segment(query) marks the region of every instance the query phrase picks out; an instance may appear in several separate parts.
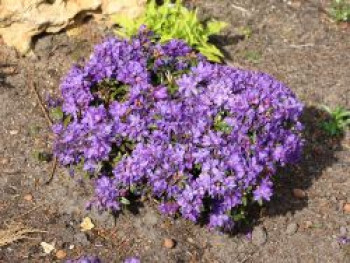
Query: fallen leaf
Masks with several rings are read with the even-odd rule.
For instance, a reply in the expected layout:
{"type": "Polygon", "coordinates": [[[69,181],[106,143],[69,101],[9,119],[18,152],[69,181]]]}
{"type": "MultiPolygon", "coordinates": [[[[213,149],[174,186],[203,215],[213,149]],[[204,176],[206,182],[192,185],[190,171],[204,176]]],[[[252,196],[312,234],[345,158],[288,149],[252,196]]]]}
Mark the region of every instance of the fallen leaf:
{"type": "Polygon", "coordinates": [[[87,217],[85,217],[80,225],[81,229],[81,231],[88,231],[94,228],[95,226],[92,222],[91,218],[87,217]]]}
{"type": "Polygon", "coordinates": [[[41,242],[40,244],[44,251],[44,253],[49,254],[55,249],[54,244],[52,244],[45,242],[41,242]]]}

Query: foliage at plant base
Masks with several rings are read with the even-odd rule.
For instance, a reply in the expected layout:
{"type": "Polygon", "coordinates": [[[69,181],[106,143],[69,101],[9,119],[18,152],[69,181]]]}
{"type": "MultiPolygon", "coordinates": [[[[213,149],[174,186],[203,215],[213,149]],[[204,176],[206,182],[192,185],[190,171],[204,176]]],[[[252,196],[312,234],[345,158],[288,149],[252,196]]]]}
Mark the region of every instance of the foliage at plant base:
{"type": "Polygon", "coordinates": [[[278,166],[296,162],[300,156],[303,142],[301,138],[302,125],[299,120],[303,107],[291,90],[267,74],[250,72],[208,62],[203,56],[195,52],[181,40],[172,40],[164,44],[155,41],[151,32],[142,27],[139,34],[129,40],[111,38],[96,47],[94,52],[85,65],[73,67],[60,86],[63,100],[62,110],[64,117],[53,128],[56,138],[54,152],[61,164],[72,168],[81,167],[94,179],[95,195],[90,204],[102,209],[117,211],[130,204],[131,197],[147,195],[160,200],[159,208],[162,213],[170,215],[179,215],[192,221],[205,220],[210,228],[232,229],[234,222],[244,218],[245,207],[257,202],[270,199],[273,193],[273,177],[278,166]]]}
{"type": "Polygon", "coordinates": [[[334,18],[333,19],[339,22],[350,22],[350,1],[348,0],[333,0],[331,7],[329,11],[330,15],[334,18]]]}
{"type": "Polygon", "coordinates": [[[138,30],[141,25],[145,25],[159,36],[161,42],[164,43],[173,39],[181,39],[195,49],[199,51],[211,61],[219,62],[223,56],[220,50],[212,44],[209,43],[209,36],[219,33],[226,25],[226,23],[212,20],[203,25],[198,19],[196,10],[192,11],[182,5],[181,0],[177,0],[173,5],[170,0],[165,0],[164,4],[159,6],[157,5],[155,0],[151,0],[147,5],[145,13],[136,20],[125,17],[119,15],[115,17],[115,22],[121,26],[121,28],[115,32],[120,36],[129,38],[137,33],[138,30]]]}

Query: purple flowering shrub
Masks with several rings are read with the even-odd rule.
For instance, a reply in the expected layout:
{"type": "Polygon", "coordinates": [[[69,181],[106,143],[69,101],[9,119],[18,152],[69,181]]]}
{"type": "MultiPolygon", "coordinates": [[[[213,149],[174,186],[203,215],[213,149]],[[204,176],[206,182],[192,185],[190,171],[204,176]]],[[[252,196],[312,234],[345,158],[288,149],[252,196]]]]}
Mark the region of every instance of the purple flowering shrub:
{"type": "Polygon", "coordinates": [[[299,120],[303,107],[291,90],[267,74],[251,72],[211,63],[180,40],[173,40],[161,45],[148,30],[141,28],[139,34],[130,40],[111,38],[96,47],[89,60],[82,66],[73,67],[60,86],[63,100],[62,109],[65,117],[53,127],[56,138],[54,149],[55,154],[62,165],[73,167],[81,167],[94,178],[95,194],[90,204],[102,209],[119,211],[122,203],[127,203],[130,195],[150,195],[160,201],[159,210],[164,214],[178,215],[196,222],[205,215],[209,227],[229,230],[244,214],[244,207],[255,201],[270,200],[273,193],[272,183],[277,167],[298,161],[303,143],[301,136],[302,126],[299,120]]]}

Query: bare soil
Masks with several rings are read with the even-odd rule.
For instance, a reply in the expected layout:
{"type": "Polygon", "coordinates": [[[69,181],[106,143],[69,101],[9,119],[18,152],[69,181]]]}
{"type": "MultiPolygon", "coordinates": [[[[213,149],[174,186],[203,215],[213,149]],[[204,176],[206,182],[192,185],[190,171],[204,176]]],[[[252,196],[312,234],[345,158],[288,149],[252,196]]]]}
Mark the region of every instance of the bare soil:
{"type": "Polygon", "coordinates": [[[37,153],[50,153],[52,141],[49,125],[29,84],[33,80],[41,97],[45,98],[47,94],[57,94],[59,82],[71,65],[81,57],[87,57],[93,47],[108,31],[90,21],[77,34],[68,36],[66,32],[55,35],[39,36],[35,44],[33,56],[24,58],[0,42],[0,229],[10,228],[13,222],[47,232],[28,234],[26,238],[0,248],[0,262],[8,263],[33,262],[59,262],[85,254],[99,255],[105,262],[121,262],[128,256],[139,256],[143,262],[313,262],[350,262],[350,245],[341,245],[336,239],[342,235],[350,236],[350,214],[343,213],[343,205],[350,201],[350,133],[332,139],[318,127],[327,116],[318,107],[322,105],[350,107],[350,25],[333,23],[323,11],[330,1],[302,0],[297,1],[259,0],[192,0],[188,5],[197,6],[203,19],[212,17],[228,22],[229,26],[222,35],[212,38],[226,54],[226,63],[242,68],[267,72],[288,85],[306,105],[304,117],[306,145],[304,157],[300,164],[280,171],[276,185],[276,193],[272,201],[260,209],[253,209],[249,224],[231,235],[210,232],[205,228],[181,219],[170,219],[159,214],[153,203],[148,201],[115,217],[109,214],[85,210],[85,204],[91,193],[89,182],[72,179],[65,168],[57,167],[53,180],[47,185],[53,165],[53,161],[39,162],[37,153]],[[266,229],[267,239],[265,244],[257,245],[246,236],[252,229],[266,229]],[[90,216],[96,226],[90,231],[82,232],[79,225],[85,216],[90,216]],[[40,242],[54,243],[55,250],[49,254],[43,252],[40,242]],[[163,238],[171,238],[177,242],[173,249],[163,247],[163,238]],[[305,191],[305,198],[299,199],[293,196],[292,191],[295,187],[305,191]],[[64,250],[67,254],[64,260],[56,258],[57,250],[64,250]],[[291,224],[297,224],[297,231],[290,231],[291,224]]]}

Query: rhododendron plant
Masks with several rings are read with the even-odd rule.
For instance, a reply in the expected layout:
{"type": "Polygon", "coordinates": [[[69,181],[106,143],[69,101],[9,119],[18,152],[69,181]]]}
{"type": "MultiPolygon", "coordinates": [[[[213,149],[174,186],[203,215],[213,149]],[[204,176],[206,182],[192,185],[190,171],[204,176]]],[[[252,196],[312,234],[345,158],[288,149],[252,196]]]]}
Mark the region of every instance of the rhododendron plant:
{"type": "Polygon", "coordinates": [[[297,161],[300,156],[303,142],[301,138],[302,125],[299,121],[303,107],[290,89],[267,74],[241,70],[224,65],[211,63],[180,40],[172,40],[166,43],[159,43],[147,29],[141,28],[139,34],[130,40],[111,38],[96,47],[89,60],[83,65],[73,67],[61,84],[63,119],[52,127],[56,135],[54,151],[62,165],[73,167],[79,166],[94,178],[95,194],[90,204],[102,209],[121,210],[123,204],[129,204],[129,196],[151,195],[160,201],[159,209],[163,214],[180,215],[195,222],[202,218],[206,219],[209,227],[230,230],[244,213],[244,207],[255,201],[270,200],[273,193],[273,177],[276,173],[276,168],[297,161]]]}

